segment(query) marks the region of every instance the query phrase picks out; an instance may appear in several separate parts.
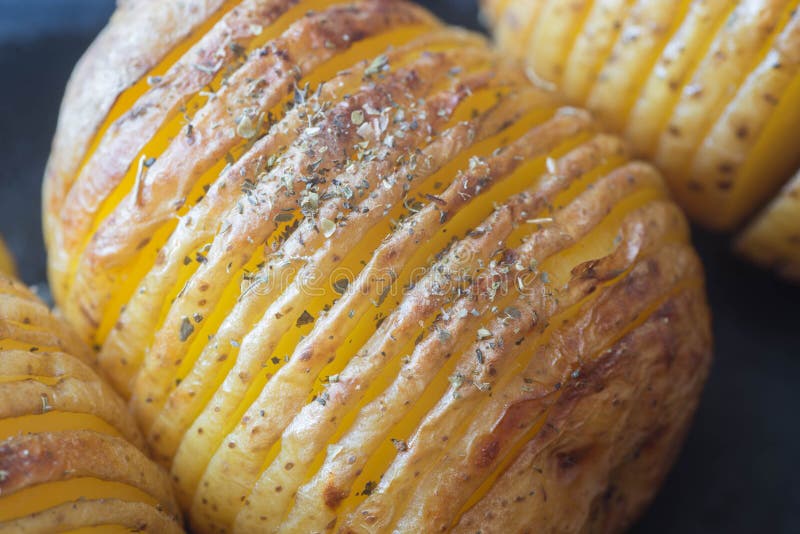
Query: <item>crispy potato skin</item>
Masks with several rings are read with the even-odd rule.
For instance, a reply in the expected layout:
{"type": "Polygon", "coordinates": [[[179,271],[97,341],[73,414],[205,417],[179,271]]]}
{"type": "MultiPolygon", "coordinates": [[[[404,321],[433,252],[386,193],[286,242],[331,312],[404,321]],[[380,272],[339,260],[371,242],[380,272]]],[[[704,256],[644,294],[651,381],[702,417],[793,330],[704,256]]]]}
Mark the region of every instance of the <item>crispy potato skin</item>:
{"type": "Polygon", "coordinates": [[[47,169],[42,201],[54,209],[44,211],[45,240],[51,241],[54,226],[52,215],[58,212],[95,134],[122,91],[136,83],[164,56],[212,13],[223,5],[223,0],[194,0],[190,2],[175,0],[142,0],[118,3],[118,8],[111,20],[76,66],[71,83],[67,86],[53,143],[51,156],[47,169]],[[114,48],[113,55],[105,52],[110,48],[114,48]]]}
{"type": "MultiPolygon", "coordinates": [[[[160,47],[126,50],[151,66],[169,54],[158,84],[144,91],[120,88],[115,99],[131,106],[93,120],[100,135],[73,146],[85,164],[69,168],[55,151],[46,178],[60,199],[47,198],[50,275],[59,309],[99,351],[97,360],[126,399],[157,461],[170,471],[194,532],[425,532],[448,531],[545,532],[618,531],[629,526],[652,498],[681,445],[711,362],[711,340],[701,267],[689,242],[688,226],[653,166],[632,161],[624,142],[600,132],[588,112],[561,105],[557,95],[529,83],[523,71],[494,53],[479,36],[443,26],[425,11],[405,1],[242,0],[213,11],[177,56],[160,47]]],[[[95,82],[85,72],[72,78],[70,92],[92,91],[95,82]]],[[[100,64],[117,54],[112,43],[91,50],[100,64]]],[[[69,124],[80,111],[69,109],[61,118],[69,124]]]]}
{"type": "Polygon", "coordinates": [[[798,209],[780,190],[800,166],[800,153],[791,146],[792,135],[800,125],[800,15],[797,0],[682,0],[648,0],[634,3],[611,0],[599,2],[546,2],[542,0],[483,0],[482,7],[501,49],[526,60],[531,78],[538,83],[559,88],[575,104],[588,106],[604,126],[625,136],[639,155],[653,161],[664,173],[678,202],[696,222],[714,230],[731,231],[753,224],[738,240],[747,257],[796,281],[800,263],[795,253],[787,253],[786,232],[779,229],[797,225],[798,209]],[[753,222],[752,218],[765,208],[770,213],[753,222]]]}
{"type": "Polygon", "coordinates": [[[675,322],[704,321],[708,311],[698,304],[697,286],[673,295],[642,325],[603,353],[601,357],[586,368],[553,405],[546,429],[527,445],[485,499],[461,518],[453,531],[527,532],[534,523],[536,532],[603,532],[624,530],[631,526],[667,472],[683,438],[695,406],[686,400],[697,398],[707,375],[696,373],[698,361],[706,358],[694,348],[707,345],[709,333],[687,328],[683,330],[689,337],[676,338],[671,331],[675,322]],[[507,518],[507,529],[493,528],[497,516],[507,518]]]}
{"type": "Polygon", "coordinates": [[[181,532],[180,515],[168,475],[138,449],[145,444],[125,404],[91,365],[94,361],[91,351],[82,344],[64,323],[19,282],[0,275],[0,357],[0,426],[3,436],[0,442],[0,532],[47,532],[51,530],[115,524],[150,532],[181,532]],[[154,503],[110,498],[87,499],[75,488],[69,490],[69,482],[86,477],[118,483],[147,495],[154,503]],[[41,488],[43,492],[24,501],[25,511],[16,513],[12,501],[18,493],[41,488]],[[67,483],[63,490],[47,490],[62,482],[67,483]],[[49,418],[50,423],[38,424],[40,418],[49,418]]]}
{"type": "Polygon", "coordinates": [[[15,438],[0,445],[0,467],[6,474],[0,489],[3,495],[8,495],[25,488],[64,478],[89,476],[101,479],[127,483],[150,494],[167,507],[166,512],[174,515],[178,513],[172,497],[170,485],[166,474],[158,469],[139,451],[120,439],[93,432],[80,430],[67,433],[39,433],[15,438]]]}

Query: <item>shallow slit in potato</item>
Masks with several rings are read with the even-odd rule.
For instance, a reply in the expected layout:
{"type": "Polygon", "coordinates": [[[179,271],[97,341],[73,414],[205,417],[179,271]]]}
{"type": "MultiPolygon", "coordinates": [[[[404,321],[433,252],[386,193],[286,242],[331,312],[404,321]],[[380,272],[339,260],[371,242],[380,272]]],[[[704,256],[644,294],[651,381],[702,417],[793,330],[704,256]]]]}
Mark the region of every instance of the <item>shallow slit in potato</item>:
{"type": "Polygon", "coordinates": [[[9,521],[27,516],[62,504],[80,500],[109,499],[117,499],[130,502],[141,502],[154,506],[158,505],[157,500],[147,493],[137,488],[127,484],[90,477],[77,477],[79,478],[49,482],[30,486],[0,498],[0,522],[9,521]]]}
{"type": "Polygon", "coordinates": [[[671,117],[694,73],[714,43],[718,34],[738,4],[725,0],[720,0],[716,3],[709,5],[693,3],[677,31],[672,37],[655,65],[654,76],[649,76],[637,100],[633,105],[624,131],[629,139],[635,139],[640,153],[650,157],[656,152],[659,134],[665,130],[671,117]],[[689,55],[688,50],[696,51],[689,55]]]}
{"type": "MultiPolygon", "coordinates": [[[[574,102],[583,102],[589,95],[599,73],[607,61],[612,52],[625,20],[614,17],[613,9],[623,9],[628,10],[635,0],[616,0],[615,5],[607,6],[608,2],[595,2],[589,14],[583,24],[584,31],[576,37],[566,60],[564,77],[566,85],[565,95],[574,102]],[[620,4],[625,7],[619,8],[620,4]]],[[[535,14],[528,31],[532,32],[535,27],[534,23],[539,15],[535,14]]],[[[522,36],[529,40],[533,39],[530,32],[522,36]]],[[[508,44],[509,49],[515,49],[515,44],[508,44]]],[[[525,53],[529,50],[528,46],[522,49],[525,53]]],[[[544,79],[545,85],[550,81],[544,79]]]]}
{"type": "Polygon", "coordinates": [[[49,408],[47,404],[47,399],[43,397],[43,410],[49,410],[44,413],[12,417],[0,420],[0,441],[14,436],[44,432],[52,432],[76,430],[89,430],[113,436],[120,437],[119,431],[112,425],[95,415],[87,413],[66,412],[49,408]]]}
{"type": "Polygon", "coordinates": [[[536,58],[536,63],[546,66],[544,71],[538,70],[534,73],[546,85],[550,83],[560,83],[568,55],[596,4],[595,0],[584,0],[569,4],[561,2],[530,2],[539,5],[529,9],[537,10],[529,19],[533,24],[522,33],[528,38],[523,40],[522,49],[529,52],[530,57],[536,58]],[[558,17],[559,24],[551,24],[552,17],[558,17]]]}
{"type": "Polygon", "coordinates": [[[587,107],[595,110],[602,124],[614,131],[622,131],[628,121],[631,111],[647,80],[654,73],[654,68],[666,47],[684,22],[693,0],[682,0],[676,5],[661,5],[632,8],[628,21],[630,25],[624,24],[618,39],[612,48],[609,58],[597,73],[597,78],[587,98],[587,107]]]}
{"type": "Polygon", "coordinates": [[[213,14],[180,43],[166,54],[161,60],[134,84],[120,93],[103,122],[98,128],[80,165],[75,177],[80,176],[80,172],[95,151],[110,127],[125,114],[134,107],[137,102],[150,88],[152,79],[157,79],[165,74],[181,59],[232,9],[241,4],[241,0],[225,0],[218,10],[213,14]]]}

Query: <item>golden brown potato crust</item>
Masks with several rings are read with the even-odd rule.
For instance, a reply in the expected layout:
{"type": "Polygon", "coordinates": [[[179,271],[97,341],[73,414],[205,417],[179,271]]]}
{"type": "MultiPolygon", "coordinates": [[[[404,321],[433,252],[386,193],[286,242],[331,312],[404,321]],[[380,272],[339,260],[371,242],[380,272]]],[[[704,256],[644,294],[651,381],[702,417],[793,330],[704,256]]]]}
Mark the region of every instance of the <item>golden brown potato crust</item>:
{"type": "Polygon", "coordinates": [[[0,275],[0,439],[0,532],[43,532],[100,525],[120,525],[152,532],[180,532],[179,512],[168,475],[139,450],[144,442],[124,402],[90,365],[94,360],[91,353],[59,318],[55,316],[24,285],[0,275]],[[116,485],[99,487],[88,497],[82,479],[104,481],[116,485]]]}
{"type": "Polygon", "coordinates": [[[794,134],[800,126],[800,5],[797,0],[650,0],[632,3],[619,0],[554,2],[543,0],[482,0],[483,8],[501,50],[526,59],[530,77],[537,83],[562,90],[569,100],[592,110],[603,125],[629,138],[637,154],[652,160],[662,169],[679,203],[694,220],[710,228],[729,231],[739,229],[770,202],[769,211],[739,241],[747,256],[793,280],[800,271],[800,261],[787,240],[786,229],[797,225],[798,207],[780,190],[800,166],[800,154],[794,146],[794,134]]]}
{"type": "Polygon", "coordinates": [[[36,351],[4,350],[4,359],[0,364],[0,373],[4,376],[31,376],[54,377],[46,383],[33,380],[6,381],[0,384],[0,418],[18,417],[38,412],[42,410],[42,398],[46,398],[49,409],[73,413],[91,413],[117,429],[128,440],[139,447],[143,446],[143,441],[124,404],[110,386],[87,365],[68,354],[36,351]]]}
{"type": "Polygon", "coordinates": [[[63,100],[57,129],[47,170],[43,195],[44,203],[54,209],[44,211],[45,239],[52,240],[53,218],[63,204],[83,158],[102,123],[121,93],[141,79],[164,56],[212,13],[223,5],[224,0],[194,0],[187,2],[176,0],[143,0],[136,2],[120,2],[114,16],[76,66],[63,100]]]}
{"type": "Polygon", "coordinates": [[[677,338],[670,332],[676,322],[688,326],[691,321],[703,320],[708,311],[698,306],[697,287],[684,290],[667,299],[646,322],[605,351],[599,359],[582,370],[580,379],[573,382],[553,404],[546,428],[528,443],[484,500],[462,517],[454,532],[473,532],[478,528],[485,532],[605,532],[625,529],[630,526],[666,473],[683,437],[694,407],[686,404],[686,398],[696,398],[706,376],[696,374],[697,359],[705,357],[693,348],[708,343],[707,339],[677,338]],[[492,517],[507,517],[507,529],[495,528],[492,517]]]}
{"type": "MultiPolygon", "coordinates": [[[[216,11],[147,91],[123,90],[117,98],[129,106],[101,120],[104,130],[83,152],[84,166],[68,170],[53,157],[47,181],[63,175],[64,200],[47,202],[51,276],[60,309],[99,350],[99,362],[126,397],[157,460],[170,469],[183,507],[197,532],[557,531],[620,530],[629,525],[652,497],[680,446],[709,367],[711,346],[702,270],[689,243],[687,224],[652,166],[631,161],[623,141],[599,132],[587,112],[560,105],[555,94],[529,84],[524,72],[490,51],[483,38],[443,26],[425,11],[406,2],[391,0],[241,0],[216,11]]],[[[74,91],[91,90],[90,80],[74,78],[74,91]]]]}

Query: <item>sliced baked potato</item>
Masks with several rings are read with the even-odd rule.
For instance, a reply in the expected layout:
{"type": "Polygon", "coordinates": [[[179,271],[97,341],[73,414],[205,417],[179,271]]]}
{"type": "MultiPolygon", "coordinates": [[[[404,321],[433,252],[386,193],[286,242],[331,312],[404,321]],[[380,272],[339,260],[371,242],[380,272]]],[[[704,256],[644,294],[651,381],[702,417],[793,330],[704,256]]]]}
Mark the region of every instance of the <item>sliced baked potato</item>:
{"type": "MultiPolygon", "coordinates": [[[[560,89],[574,104],[585,105],[597,115],[603,125],[622,134],[632,143],[638,155],[652,160],[662,169],[680,205],[699,223],[715,230],[736,230],[773,198],[800,166],[800,155],[793,136],[800,126],[800,13],[798,0],[655,0],[625,1],[483,0],[484,11],[503,51],[526,58],[530,77],[541,84],[560,89]]],[[[773,218],[789,217],[779,224],[789,228],[800,217],[795,204],[776,201],[783,208],[771,212],[773,218]]],[[[800,262],[793,254],[783,272],[800,272],[800,262]]],[[[765,251],[766,256],[753,259],[768,265],[776,260],[765,251]]],[[[781,234],[770,238],[773,243],[783,240],[781,234]]]]}
{"type": "Polygon", "coordinates": [[[104,532],[181,532],[178,509],[167,474],[140,451],[143,441],[123,401],[92,368],[94,357],[84,344],[22,284],[0,274],[0,458],[0,532],[49,532],[74,530],[104,532]]]}
{"type": "Polygon", "coordinates": [[[424,10],[402,1],[247,0],[221,3],[202,20],[172,22],[172,1],[149,5],[149,13],[123,6],[78,66],[68,89],[46,178],[45,210],[51,281],[59,308],[98,350],[100,363],[127,398],[158,461],[169,467],[195,532],[540,531],[620,530],[630,524],[652,497],[680,446],[709,368],[710,334],[701,267],[689,242],[686,222],[653,167],[630,160],[622,141],[599,132],[586,112],[561,105],[554,94],[531,85],[523,72],[491,51],[481,36],[444,26],[424,10]],[[103,70],[134,57],[137,62],[110,84],[103,70]],[[81,111],[88,101],[97,103],[90,116],[81,111]],[[124,44],[108,37],[125,33],[124,44]]]}

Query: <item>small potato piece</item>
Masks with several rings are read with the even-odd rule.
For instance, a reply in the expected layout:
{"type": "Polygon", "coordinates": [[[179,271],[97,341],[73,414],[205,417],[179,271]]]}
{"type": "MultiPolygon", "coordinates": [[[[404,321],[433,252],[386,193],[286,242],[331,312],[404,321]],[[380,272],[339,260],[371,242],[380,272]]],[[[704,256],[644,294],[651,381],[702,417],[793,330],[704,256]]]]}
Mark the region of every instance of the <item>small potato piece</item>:
{"type": "MultiPolygon", "coordinates": [[[[715,230],[730,231],[739,229],[770,201],[783,206],[772,217],[789,217],[779,225],[795,225],[796,213],[774,198],[800,165],[800,152],[796,149],[794,136],[800,125],[800,12],[798,0],[676,0],[596,1],[587,9],[583,1],[560,2],[543,0],[483,0],[482,6],[501,49],[526,60],[531,78],[538,84],[555,87],[576,104],[585,106],[596,114],[603,126],[626,136],[638,154],[653,161],[663,171],[677,201],[697,223],[715,230]]],[[[796,260],[784,256],[780,270],[791,278],[800,268],[796,260]]],[[[759,264],[773,264],[778,259],[766,251],[763,258],[747,255],[759,264]]],[[[771,241],[784,239],[779,233],[771,241]]]]}
{"type": "Polygon", "coordinates": [[[0,274],[0,440],[0,532],[52,532],[56,530],[96,527],[106,529],[113,526],[150,532],[181,532],[179,512],[168,476],[137,447],[143,445],[143,440],[124,403],[90,365],[93,361],[90,351],[79,342],[60,318],[56,317],[21,283],[0,274]]]}
{"type": "Polygon", "coordinates": [[[737,240],[736,247],[738,252],[756,263],[774,271],[781,276],[800,283],[800,175],[799,173],[745,230],[737,240]]]}
{"type": "MultiPolygon", "coordinates": [[[[47,178],[67,201],[47,198],[51,280],[59,307],[86,340],[99,347],[98,360],[127,400],[157,461],[169,469],[194,532],[432,532],[450,529],[580,531],[602,520],[605,531],[624,529],[642,512],[668,470],[691,418],[710,363],[710,335],[701,268],[690,244],[687,224],[654,167],[631,160],[624,142],[600,132],[587,112],[562,105],[545,82],[536,87],[516,65],[499,56],[477,35],[444,26],[422,8],[400,0],[244,0],[213,16],[147,92],[122,88],[117,99],[130,105],[100,120],[95,141],[73,146],[85,163],[73,170],[59,164],[70,140],[57,142],[47,178]],[[571,445],[593,451],[576,470],[556,469],[540,477],[525,465],[570,463],[571,445]],[[515,501],[524,491],[526,513],[489,514],[499,503],[515,501]],[[531,493],[531,484],[552,484],[559,502],[531,493]],[[613,483],[625,500],[603,501],[613,483]]],[[[573,13],[552,1],[545,12],[569,16],[571,29],[587,18],[608,23],[595,2],[577,2],[573,13]]],[[[553,26],[548,49],[532,44],[545,57],[559,57],[572,32],[553,26]]],[[[72,80],[70,92],[92,91],[93,81],[82,76],[72,80]]],[[[532,17],[540,1],[516,8],[532,17]]],[[[669,10],[652,15],[669,20],[669,10]]]]}
{"type": "Polygon", "coordinates": [[[6,245],[5,240],[0,237],[0,272],[8,276],[16,276],[16,265],[13,256],[6,245]]]}

